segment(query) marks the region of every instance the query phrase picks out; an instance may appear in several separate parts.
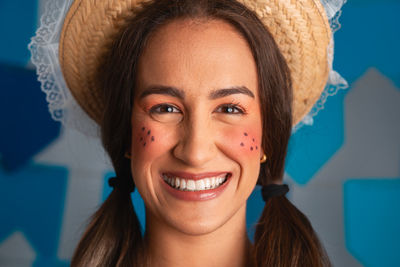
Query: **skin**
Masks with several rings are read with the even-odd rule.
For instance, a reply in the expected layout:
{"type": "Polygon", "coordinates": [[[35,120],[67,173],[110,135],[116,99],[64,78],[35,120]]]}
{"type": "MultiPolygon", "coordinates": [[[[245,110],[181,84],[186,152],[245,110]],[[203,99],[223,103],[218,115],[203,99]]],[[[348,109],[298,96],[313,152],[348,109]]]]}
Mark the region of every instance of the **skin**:
{"type": "Polygon", "coordinates": [[[176,20],[163,26],[153,33],[140,59],[135,90],[135,97],[132,116],[131,168],[135,184],[144,200],[146,208],[146,226],[145,241],[147,254],[152,261],[152,266],[204,266],[248,266],[250,260],[248,256],[251,246],[246,233],[246,201],[254,188],[259,174],[260,160],[263,154],[261,147],[262,126],[258,90],[258,84],[256,66],[247,42],[234,28],[225,22],[217,20],[176,20]],[[224,192],[216,198],[203,201],[188,201],[177,199],[165,190],[160,174],[167,171],[181,171],[196,173],[222,171],[231,173],[232,177],[224,192]],[[227,95],[210,97],[215,90],[247,87],[252,96],[246,93],[229,91],[227,95]],[[164,87],[172,87],[176,89],[172,94],[164,87]]]}

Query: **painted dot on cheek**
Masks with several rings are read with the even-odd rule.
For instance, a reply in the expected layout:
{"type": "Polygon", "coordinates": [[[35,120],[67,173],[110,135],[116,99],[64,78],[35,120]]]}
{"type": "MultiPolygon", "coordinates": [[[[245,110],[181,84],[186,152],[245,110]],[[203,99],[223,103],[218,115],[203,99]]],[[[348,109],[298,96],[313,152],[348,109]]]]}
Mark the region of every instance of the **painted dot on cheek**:
{"type": "Polygon", "coordinates": [[[146,146],[146,142],[144,142],[143,146],[146,146]]]}
{"type": "Polygon", "coordinates": [[[244,136],[248,136],[249,135],[245,132],[244,131],[244,136]]]}
{"type": "Polygon", "coordinates": [[[154,142],[155,139],[153,135],[151,138],[152,143],[153,142],[154,142]]]}
{"type": "Polygon", "coordinates": [[[147,133],[147,135],[150,135],[151,131],[149,130],[147,133]]]}
{"type": "Polygon", "coordinates": [[[253,151],[253,147],[250,147],[250,150],[253,151]]]}
{"type": "Polygon", "coordinates": [[[145,129],[145,127],[142,127],[142,131],[146,130],[145,129]]]}
{"type": "Polygon", "coordinates": [[[141,137],[140,140],[141,142],[143,139],[143,137],[141,137]]]}
{"type": "Polygon", "coordinates": [[[253,137],[252,141],[255,142],[255,139],[253,137]]]}
{"type": "Polygon", "coordinates": [[[258,146],[256,146],[256,150],[258,150],[258,146]]]}
{"type": "Polygon", "coordinates": [[[244,144],[243,141],[242,143],[241,141],[240,146],[242,146],[243,148],[244,144]]]}

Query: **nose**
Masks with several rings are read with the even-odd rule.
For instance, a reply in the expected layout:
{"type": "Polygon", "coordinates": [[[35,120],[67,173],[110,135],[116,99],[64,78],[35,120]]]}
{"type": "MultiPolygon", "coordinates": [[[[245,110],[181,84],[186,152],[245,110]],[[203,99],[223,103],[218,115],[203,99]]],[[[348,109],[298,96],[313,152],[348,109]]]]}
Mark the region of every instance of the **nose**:
{"type": "Polygon", "coordinates": [[[217,149],[215,142],[215,133],[213,130],[212,124],[209,119],[203,117],[197,116],[198,117],[193,116],[192,118],[184,121],[181,129],[179,133],[180,134],[180,138],[178,142],[173,151],[175,157],[183,162],[187,165],[193,167],[200,167],[205,166],[205,164],[215,158],[217,149]]]}

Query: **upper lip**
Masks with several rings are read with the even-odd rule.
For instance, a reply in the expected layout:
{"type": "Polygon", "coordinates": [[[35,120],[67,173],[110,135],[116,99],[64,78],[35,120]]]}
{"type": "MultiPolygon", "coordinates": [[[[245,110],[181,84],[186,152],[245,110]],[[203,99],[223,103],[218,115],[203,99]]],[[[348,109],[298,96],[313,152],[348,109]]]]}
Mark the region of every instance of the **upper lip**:
{"type": "Polygon", "coordinates": [[[212,172],[196,173],[192,173],[180,171],[174,171],[172,172],[164,172],[161,174],[165,175],[169,177],[176,177],[193,180],[197,180],[206,178],[218,176],[226,174],[230,174],[230,172],[212,172]]]}

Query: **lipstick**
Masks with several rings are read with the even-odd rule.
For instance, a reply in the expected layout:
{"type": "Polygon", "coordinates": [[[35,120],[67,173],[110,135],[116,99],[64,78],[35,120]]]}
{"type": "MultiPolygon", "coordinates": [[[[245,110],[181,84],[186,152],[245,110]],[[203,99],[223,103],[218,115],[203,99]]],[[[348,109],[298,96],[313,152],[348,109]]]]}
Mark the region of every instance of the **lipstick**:
{"type": "Polygon", "coordinates": [[[226,188],[231,179],[232,174],[229,172],[209,172],[196,174],[192,173],[184,172],[166,172],[164,173],[160,174],[163,186],[167,191],[169,193],[176,198],[183,200],[190,201],[198,201],[209,200],[215,198],[221,194],[226,188]]]}

